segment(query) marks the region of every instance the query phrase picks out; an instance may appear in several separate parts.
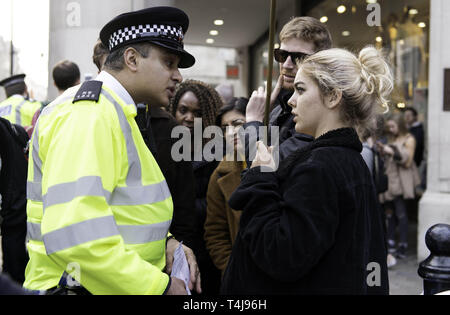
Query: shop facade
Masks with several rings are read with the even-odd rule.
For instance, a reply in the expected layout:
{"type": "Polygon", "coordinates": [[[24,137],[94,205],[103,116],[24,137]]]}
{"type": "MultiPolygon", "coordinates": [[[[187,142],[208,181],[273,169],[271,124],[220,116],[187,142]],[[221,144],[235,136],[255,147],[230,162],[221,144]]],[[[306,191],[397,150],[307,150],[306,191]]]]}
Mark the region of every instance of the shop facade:
{"type": "MultiPolygon", "coordinates": [[[[292,15],[306,15],[315,17],[328,26],[332,35],[335,47],[346,48],[355,52],[368,45],[373,45],[383,50],[390,60],[395,78],[395,88],[391,98],[390,112],[400,112],[407,107],[414,107],[418,112],[420,121],[424,124],[426,135],[425,144],[426,148],[425,159],[427,167],[427,189],[420,201],[418,212],[418,242],[417,252],[419,261],[423,261],[429,252],[425,244],[425,234],[430,227],[439,223],[450,224],[450,165],[448,161],[450,156],[450,132],[448,128],[450,123],[450,44],[447,24],[450,17],[450,0],[324,0],[320,1],[301,1],[292,15]]],[[[250,49],[251,65],[249,87],[253,90],[267,81],[268,31],[250,49]]],[[[284,24],[289,21],[289,15],[277,13],[277,36],[284,24]]],[[[274,64],[274,85],[278,76],[278,64],[274,64]]]]}
{"type": "MultiPolygon", "coordinates": [[[[375,1],[367,0],[324,0],[322,1],[303,1],[303,5],[297,10],[299,14],[315,17],[326,25],[330,30],[335,47],[344,48],[356,52],[368,45],[372,45],[384,50],[392,65],[396,83],[394,92],[392,96],[391,110],[401,110],[410,106],[417,109],[423,122],[427,120],[427,97],[428,93],[430,4],[430,0],[401,0],[395,1],[381,0],[375,1]]],[[[265,84],[268,72],[268,32],[249,48],[252,62],[251,81],[249,85],[254,89],[265,84]]],[[[278,13],[277,36],[282,27],[291,17],[283,13],[278,13]]],[[[278,64],[274,65],[274,85],[279,74],[278,64]]]]}

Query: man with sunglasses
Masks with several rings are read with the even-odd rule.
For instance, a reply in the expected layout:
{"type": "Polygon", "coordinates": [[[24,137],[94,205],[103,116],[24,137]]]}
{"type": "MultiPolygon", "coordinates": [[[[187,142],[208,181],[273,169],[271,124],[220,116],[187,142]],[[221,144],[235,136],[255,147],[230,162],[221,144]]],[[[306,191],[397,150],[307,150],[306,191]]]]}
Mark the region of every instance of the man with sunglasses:
{"type": "MultiPolygon", "coordinates": [[[[287,103],[293,94],[294,90],[294,82],[298,69],[297,62],[302,60],[308,56],[322,50],[330,49],[332,46],[332,41],[330,33],[326,26],[315,18],[309,17],[296,17],[287,23],[283,28],[280,34],[280,48],[274,50],[274,56],[280,67],[280,76],[272,94],[271,101],[271,111],[269,126],[279,126],[280,159],[282,159],[300,147],[312,140],[309,136],[296,133],[290,106],[287,103]]],[[[264,118],[266,95],[265,88],[261,87],[256,91],[254,91],[247,108],[246,118],[247,122],[245,128],[252,126],[257,128],[262,126],[264,118]]]]}

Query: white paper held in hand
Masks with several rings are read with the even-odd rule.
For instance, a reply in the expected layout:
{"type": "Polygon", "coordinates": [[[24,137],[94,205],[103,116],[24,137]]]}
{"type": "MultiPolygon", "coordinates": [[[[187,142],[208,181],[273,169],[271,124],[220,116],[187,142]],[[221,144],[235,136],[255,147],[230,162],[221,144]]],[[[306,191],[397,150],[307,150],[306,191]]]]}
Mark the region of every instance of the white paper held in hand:
{"type": "Polygon", "coordinates": [[[186,290],[189,296],[191,293],[188,286],[190,278],[190,271],[188,263],[182,246],[182,241],[180,245],[177,249],[174,254],[174,259],[171,276],[179,279],[185,282],[186,290]]]}

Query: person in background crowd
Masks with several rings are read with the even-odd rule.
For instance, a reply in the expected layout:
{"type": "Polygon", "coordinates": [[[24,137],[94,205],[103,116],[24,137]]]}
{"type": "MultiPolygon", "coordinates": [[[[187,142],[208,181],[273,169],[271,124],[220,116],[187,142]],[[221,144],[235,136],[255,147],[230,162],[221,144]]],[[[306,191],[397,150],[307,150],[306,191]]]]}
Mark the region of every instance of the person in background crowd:
{"type": "Polygon", "coordinates": [[[228,105],[232,103],[234,100],[234,88],[232,84],[226,83],[221,83],[223,84],[219,84],[216,88],[217,93],[218,92],[222,99],[224,105],[228,105]]]}
{"type": "Polygon", "coordinates": [[[384,163],[381,158],[380,154],[377,150],[376,143],[378,140],[378,136],[380,128],[384,125],[384,119],[382,115],[379,115],[373,119],[373,120],[367,127],[359,131],[360,139],[363,145],[362,155],[365,162],[368,167],[370,172],[374,179],[374,183],[378,193],[384,193],[387,189],[387,175],[385,174],[384,163]]]}
{"type": "MultiPolygon", "coordinates": [[[[332,39],[330,33],[325,24],[312,17],[295,17],[284,26],[280,34],[280,40],[281,44],[279,49],[275,49],[274,54],[275,60],[279,62],[280,72],[280,76],[272,94],[271,101],[271,108],[274,108],[270,115],[270,120],[269,125],[279,127],[280,159],[283,159],[299,148],[308,144],[312,139],[310,135],[296,133],[294,119],[288,101],[292,96],[294,92],[294,80],[298,70],[297,62],[302,60],[306,57],[322,50],[328,49],[332,47],[332,39]]],[[[252,126],[258,128],[262,125],[264,118],[266,98],[266,94],[265,89],[261,87],[258,91],[253,92],[247,108],[245,128],[252,126]]]]}
{"type": "Polygon", "coordinates": [[[0,82],[0,86],[5,88],[7,99],[0,103],[0,116],[8,120],[13,124],[17,124],[27,129],[32,125],[32,119],[34,115],[42,106],[42,104],[29,98],[28,88],[25,82],[25,73],[7,78],[0,82]]]}
{"type": "MultiPolygon", "coordinates": [[[[55,87],[58,89],[58,95],[61,96],[67,89],[71,88],[80,84],[80,71],[78,65],[71,61],[65,60],[55,65],[52,72],[55,87]]],[[[30,139],[36,125],[38,119],[44,107],[44,103],[41,108],[37,110],[33,117],[31,125],[27,130],[30,137],[30,139]]]]}
{"type": "Polygon", "coordinates": [[[206,246],[215,265],[223,274],[226,268],[239,227],[239,221],[241,212],[233,210],[228,204],[231,195],[240,184],[242,171],[247,168],[245,164],[245,160],[237,154],[244,152],[238,136],[238,131],[245,123],[245,116],[248,99],[242,98],[234,98],[230,105],[226,105],[220,110],[215,123],[222,128],[227,148],[227,155],[214,172],[209,183],[207,195],[207,213],[205,225],[205,237],[206,246]]]}
{"type": "Polygon", "coordinates": [[[0,226],[2,238],[3,264],[3,272],[9,274],[14,281],[21,284],[25,281],[25,270],[28,260],[28,256],[25,245],[27,232],[26,195],[28,158],[26,149],[29,138],[24,128],[18,125],[14,125],[4,118],[0,118],[0,158],[1,162],[0,173],[0,226]]]}
{"type": "Polygon", "coordinates": [[[106,59],[109,54],[109,52],[108,48],[104,45],[100,39],[96,42],[96,43],[94,47],[93,54],[93,63],[97,66],[98,70],[99,74],[103,69],[106,59]]]}
{"type": "Polygon", "coordinates": [[[413,135],[416,141],[416,148],[414,154],[414,160],[417,167],[421,167],[420,166],[423,160],[424,155],[425,141],[425,135],[423,125],[422,123],[418,121],[418,112],[412,107],[407,107],[404,112],[404,119],[410,134],[413,135]]]}
{"type": "Polygon", "coordinates": [[[138,295],[187,294],[187,289],[201,291],[199,270],[192,250],[182,245],[168,233],[173,213],[172,197],[162,172],[145,144],[135,120],[137,103],[150,103],[159,106],[167,106],[176,86],[182,79],[179,69],[194,66],[195,58],[184,49],[183,39],[189,25],[189,17],[180,9],[169,7],[152,7],[147,9],[121,14],[105,25],[100,33],[101,40],[110,51],[104,69],[95,80],[85,82],[79,89],[70,89],[45,109],[41,115],[33,135],[28,176],[28,204],[27,209],[30,232],[28,246],[30,261],[27,267],[24,287],[30,290],[48,290],[53,293],[63,291],[81,294],[133,294],[138,295]],[[171,275],[176,248],[182,248],[190,269],[190,276],[186,282],[171,275]],[[78,268],[79,274],[74,276],[79,283],[75,290],[60,282],[72,268],[78,268]],[[139,30],[139,36],[116,38],[114,34],[122,34],[127,27],[139,30]],[[150,34],[142,25],[156,24],[162,26],[150,34]],[[172,35],[168,36],[167,29],[173,29],[172,35]]]}
{"type": "MultiPolygon", "coordinates": [[[[414,160],[419,171],[421,178],[421,185],[415,190],[419,193],[417,197],[420,197],[426,189],[427,174],[427,162],[424,158],[425,146],[425,133],[423,124],[418,120],[418,113],[416,109],[412,107],[407,107],[404,113],[404,118],[410,133],[413,135],[416,141],[416,149],[414,153],[414,160]]],[[[416,199],[416,203],[418,202],[416,199]]]]}
{"type": "MultiPolygon", "coordinates": [[[[138,104],[136,120],[142,135],[147,146],[152,153],[163,173],[166,180],[172,196],[174,206],[173,215],[170,231],[175,238],[191,248],[197,248],[195,225],[195,217],[191,215],[195,202],[194,177],[192,163],[188,161],[174,161],[171,155],[171,149],[175,142],[171,135],[172,131],[178,124],[172,116],[159,106],[148,106],[144,104],[138,104]],[[192,183],[188,186],[186,183],[192,183]]],[[[96,44],[93,51],[93,62],[97,66],[99,73],[101,72],[109,52],[100,40],[96,44]]]]}
{"type": "Polygon", "coordinates": [[[59,95],[63,94],[66,90],[72,87],[76,86],[80,84],[80,75],[81,77],[80,71],[78,65],[71,61],[65,60],[55,65],[52,72],[55,87],[59,90],[58,91],[59,95]]]}
{"type": "MultiPolygon", "coordinates": [[[[386,217],[384,209],[384,203],[381,202],[382,198],[379,197],[388,190],[388,179],[385,168],[384,161],[381,154],[378,150],[377,143],[378,141],[385,142],[383,138],[384,126],[384,115],[378,115],[369,126],[360,132],[360,136],[363,146],[362,156],[368,167],[372,175],[378,198],[377,199],[377,204],[382,217],[383,227],[386,236],[386,217]]],[[[395,257],[390,253],[388,253],[387,260],[388,269],[397,263],[395,257]]],[[[386,249],[388,248],[388,244],[385,238],[386,249]]]]}
{"type": "Polygon", "coordinates": [[[370,128],[368,128],[360,132],[359,132],[361,143],[362,141],[363,148],[361,153],[364,160],[372,176],[374,176],[374,172],[375,168],[374,164],[375,162],[375,153],[373,149],[374,144],[372,139],[371,134],[370,128]]]}
{"type": "Polygon", "coordinates": [[[388,142],[386,145],[378,142],[378,150],[384,157],[388,179],[388,191],[382,195],[385,205],[387,224],[387,233],[388,249],[390,254],[395,254],[397,258],[401,259],[405,258],[408,246],[408,215],[405,200],[411,199],[415,199],[415,187],[420,183],[420,179],[417,167],[414,161],[414,155],[416,144],[415,138],[409,133],[402,115],[397,113],[387,120],[388,138],[388,142]],[[399,240],[397,244],[395,235],[397,226],[396,219],[398,223],[399,240]]]}
{"type": "Polygon", "coordinates": [[[360,128],[368,125],[377,110],[387,106],[387,99],[393,89],[393,78],[389,65],[374,47],[366,47],[356,56],[344,49],[332,49],[319,52],[305,59],[300,65],[294,83],[295,91],[288,103],[292,107],[296,131],[312,136],[315,140],[308,145],[298,150],[282,161],[279,169],[274,171],[274,160],[271,154],[272,149],[259,142],[256,157],[251,169],[243,178],[239,187],[231,197],[229,204],[234,209],[243,209],[239,230],[223,280],[221,291],[225,295],[238,294],[389,294],[389,287],[383,229],[379,210],[376,204],[376,194],[371,175],[361,155],[362,145],[353,126],[360,128]],[[379,280],[376,286],[371,286],[367,279],[368,266],[375,263],[378,267],[379,280]]]}
{"type": "Polygon", "coordinates": [[[204,235],[204,224],[206,219],[207,203],[206,197],[209,182],[212,174],[218,165],[218,161],[207,162],[202,154],[204,146],[212,139],[201,138],[204,140],[200,143],[196,143],[194,131],[203,133],[206,128],[216,125],[216,117],[223,103],[218,93],[210,86],[200,81],[188,80],[179,85],[171,102],[169,107],[169,111],[175,118],[180,125],[186,127],[190,130],[191,138],[191,155],[194,172],[195,186],[195,208],[192,215],[195,217],[198,245],[196,252],[201,273],[202,273],[202,289],[205,294],[212,295],[219,293],[220,283],[220,272],[214,265],[205,246],[204,235]],[[201,154],[201,160],[195,157],[201,154]],[[198,128],[200,122],[202,127],[198,128]]]}

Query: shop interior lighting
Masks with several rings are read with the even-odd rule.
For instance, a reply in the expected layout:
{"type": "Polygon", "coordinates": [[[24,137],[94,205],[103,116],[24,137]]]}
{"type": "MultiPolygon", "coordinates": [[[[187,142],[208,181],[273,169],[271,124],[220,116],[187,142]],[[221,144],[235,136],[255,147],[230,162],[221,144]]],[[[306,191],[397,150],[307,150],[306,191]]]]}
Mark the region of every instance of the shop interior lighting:
{"type": "Polygon", "coordinates": [[[322,23],[326,23],[328,21],[328,17],[327,16],[323,16],[320,18],[320,22],[322,23]]]}
{"type": "Polygon", "coordinates": [[[276,43],[274,46],[275,49],[279,49],[280,48],[280,44],[276,43]]]}
{"type": "Polygon", "coordinates": [[[401,109],[406,108],[406,104],[404,103],[398,103],[397,106],[400,110],[401,109]]]}
{"type": "Polygon", "coordinates": [[[214,44],[215,41],[213,40],[215,39],[209,38],[206,40],[207,45],[208,44],[214,44]]]}
{"type": "Polygon", "coordinates": [[[214,21],[214,25],[220,26],[224,25],[224,21],[219,19],[214,21]]]}
{"type": "Polygon", "coordinates": [[[426,23],[422,22],[420,22],[419,24],[418,22],[418,27],[423,28],[427,27],[426,26],[426,23]]]}
{"type": "Polygon", "coordinates": [[[342,36],[346,37],[350,36],[351,32],[350,34],[350,31],[343,31],[342,34],[342,36]]]}
{"type": "Polygon", "coordinates": [[[417,15],[419,12],[417,9],[413,8],[412,7],[409,11],[409,14],[412,15],[417,15]]]}
{"type": "Polygon", "coordinates": [[[208,33],[212,36],[216,36],[219,35],[219,32],[216,30],[212,30],[208,33]]]}
{"type": "Polygon", "coordinates": [[[379,37],[376,37],[376,42],[381,43],[383,40],[381,36],[377,36],[379,37]]]}
{"type": "Polygon", "coordinates": [[[337,8],[337,12],[340,14],[341,14],[345,13],[347,9],[345,5],[341,5],[337,8]]]}
{"type": "Polygon", "coordinates": [[[369,4],[373,4],[377,3],[377,0],[366,0],[366,3],[369,4]]]}

